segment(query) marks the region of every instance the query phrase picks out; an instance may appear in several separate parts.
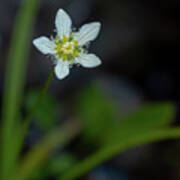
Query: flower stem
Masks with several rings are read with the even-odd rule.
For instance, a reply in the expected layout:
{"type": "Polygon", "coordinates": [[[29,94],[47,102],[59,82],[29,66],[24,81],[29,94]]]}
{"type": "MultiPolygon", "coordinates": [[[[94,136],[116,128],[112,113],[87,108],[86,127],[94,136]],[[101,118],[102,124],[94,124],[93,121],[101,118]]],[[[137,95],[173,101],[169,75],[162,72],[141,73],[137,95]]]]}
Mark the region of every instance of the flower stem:
{"type": "Polygon", "coordinates": [[[16,150],[17,157],[18,157],[22,148],[23,142],[28,131],[28,128],[33,117],[36,112],[37,111],[40,104],[42,100],[48,89],[50,83],[53,78],[54,72],[54,68],[50,73],[47,80],[44,85],[40,94],[31,110],[24,120],[23,124],[21,125],[20,125],[18,134],[17,135],[18,137],[18,141],[15,148],[13,149],[16,150]]]}
{"type": "Polygon", "coordinates": [[[41,92],[34,105],[31,110],[27,116],[24,121],[23,128],[23,132],[24,130],[23,134],[25,135],[29,125],[31,121],[39,106],[41,102],[47,91],[51,81],[52,81],[54,74],[54,68],[53,68],[49,75],[47,80],[44,85],[44,87],[43,87],[41,92]]]}

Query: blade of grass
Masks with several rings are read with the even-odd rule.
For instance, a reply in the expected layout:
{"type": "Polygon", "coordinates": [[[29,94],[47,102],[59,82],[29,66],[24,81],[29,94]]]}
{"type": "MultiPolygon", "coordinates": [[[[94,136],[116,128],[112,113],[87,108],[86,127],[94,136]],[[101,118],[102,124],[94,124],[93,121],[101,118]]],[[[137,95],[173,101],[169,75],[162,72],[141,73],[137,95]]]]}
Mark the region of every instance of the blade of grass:
{"type": "Polygon", "coordinates": [[[180,129],[179,127],[177,128],[157,129],[153,131],[145,131],[142,135],[141,133],[136,136],[131,136],[131,138],[127,139],[125,138],[118,143],[102,148],[98,151],[87,158],[78,164],[73,168],[60,177],[59,180],[67,180],[77,179],[82,176],[89,172],[91,170],[107,160],[118,154],[123,152],[128,149],[139,145],[155,142],[162,140],[169,139],[180,138],[180,129]]]}
{"type": "Polygon", "coordinates": [[[18,122],[14,122],[20,117],[20,108],[24,85],[27,64],[27,60],[29,53],[30,45],[30,41],[34,22],[38,7],[39,7],[39,0],[26,0],[23,5],[20,9],[17,15],[14,29],[10,46],[10,50],[8,55],[8,59],[4,89],[3,99],[2,118],[2,145],[1,176],[1,180],[9,180],[12,172],[15,168],[16,156],[14,149],[16,142],[14,142],[15,126],[18,122]]]}
{"type": "Polygon", "coordinates": [[[57,147],[62,149],[66,144],[80,132],[80,128],[76,121],[70,121],[59,129],[58,129],[54,131],[50,134],[43,140],[37,144],[34,148],[27,153],[17,171],[17,172],[14,177],[14,180],[26,180],[33,172],[33,171],[38,169],[51,154],[57,147]]]}

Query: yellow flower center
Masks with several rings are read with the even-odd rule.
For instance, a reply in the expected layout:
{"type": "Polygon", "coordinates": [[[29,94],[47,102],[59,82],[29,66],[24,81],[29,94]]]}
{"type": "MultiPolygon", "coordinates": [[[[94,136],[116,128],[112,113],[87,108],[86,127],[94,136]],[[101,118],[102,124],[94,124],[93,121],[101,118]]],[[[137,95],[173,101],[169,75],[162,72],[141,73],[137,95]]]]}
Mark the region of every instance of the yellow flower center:
{"type": "Polygon", "coordinates": [[[61,59],[64,60],[72,60],[77,57],[79,56],[79,54],[82,50],[82,49],[79,45],[78,47],[78,42],[71,37],[72,36],[68,37],[64,36],[61,40],[59,37],[56,37],[54,41],[55,41],[56,46],[55,48],[56,52],[56,56],[61,59]]]}

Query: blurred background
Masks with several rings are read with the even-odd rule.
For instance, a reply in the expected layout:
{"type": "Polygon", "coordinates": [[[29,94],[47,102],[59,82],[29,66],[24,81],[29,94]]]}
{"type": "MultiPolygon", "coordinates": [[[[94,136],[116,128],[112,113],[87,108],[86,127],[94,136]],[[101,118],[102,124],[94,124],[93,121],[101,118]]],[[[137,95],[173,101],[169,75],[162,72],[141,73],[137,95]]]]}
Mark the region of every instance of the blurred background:
{"type": "MultiPolygon", "coordinates": [[[[85,69],[78,66],[71,69],[71,75],[62,81],[57,80],[55,76],[51,83],[48,94],[37,113],[31,126],[30,131],[25,143],[24,152],[25,152],[55,126],[71,119],[85,118],[91,124],[86,131],[72,141],[61,155],[56,154],[55,158],[57,162],[50,160],[48,169],[52,171],[49,179],[56,179],[56,171],[61,172],[70,167],[72,164],[85,157],[96,149],[101,139],[97,140],[96,134],[101,132],[103,127],[113,123],[112,117],[108,114],[117,111],[118,121],[133,112],[144,103],[153,102],[166,101],[175,102],[177,109],[176,117],[174,123],[179,125],[179,108],[180,94],[179,77],[180,73],[179,68],[179,48],[178,48],[180,32],[180,1],[176,0],[113,0],[109,1],[103,0],[43,0],[37,18],[33,38],[43,35],[49,36],[54,33],[54,20],[56,12],[60,8],[64,9],[71,15],[75,27],[79,28],[82,24],[94,21],[100,21],[102,24],[102,31],[96,41],[91,44],[90,51],[96,53],[102,60],[102,65],[95,69],[85,69]],[[57,163],[65,158],[64,164],[59,167],[57,163]],[[92,119],[92,109],[96,109],[93,122],[92,119]]],[[[81,179],[94,180],[149,180],[154,179],[175,180],[180,179],[180,140],[170,140],[138,147],[129,150],[113,158],[92,171],[81,179]]],[[[50,58],[44,56],[35,49],[32,44],[28,67],[25,99],[23,113],[32,105],[53,66],[50,58]]],[[[21,0],[0,0],[0,94],[2,99],[2,93],[6,60],[12,31],[17,11],[21,5],[21,0]]],[[[42,179],[44,174],[39,171],[31,179],[42,179]]]]}

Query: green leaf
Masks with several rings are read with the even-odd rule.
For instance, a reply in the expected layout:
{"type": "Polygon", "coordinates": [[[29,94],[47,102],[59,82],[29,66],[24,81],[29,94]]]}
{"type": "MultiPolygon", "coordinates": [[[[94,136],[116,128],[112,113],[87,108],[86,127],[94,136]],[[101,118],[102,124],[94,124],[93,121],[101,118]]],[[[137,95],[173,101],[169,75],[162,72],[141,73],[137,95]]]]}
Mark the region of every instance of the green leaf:
{"type": "MultiPolygon", "coordinates": [[[[43,97],[41,102],[39,105],[37,110],[35,111],[34,116],[36,119],[35,123],[42,131],[47,132],[55,127],[58,121],[60,112],[60,108],[58,102],[49,94],[47,94],[47,95],[43,97]]],[[[41,92],[37,90],[30,90],[26,97],[25,106],[28,113],[32,108],[35,103],[41,92]]]]}
{"type": "Polygon", "coordinates": [[[169,103],[151,103],[153,104],[148,104],[144,105],[141,107],[135,112],[131,114],[126,118],[107,131],[104,137],[105,144],[111,144],[117,142],[118,142],[125,137],[127,138],[133,136],[134,136],[138,133],[143,133],[147,131],[148,130],[153,130],[156,128],[164,127],[170,124],[174,118],[175,114],[175,108],[173,104],[169,103]]]}
{"type": "Polygon", "coordinates": [[[117,106],[113,100],[109,98],[107,93],[106,95],[101,88],[97,84],[93,84],[88,88],[87,88],[78,96],[77,100],[76,109],[79,116],[84,126],[83,133],[84,139],[87,141],[97,142],[101,144],[106,144],[118,140],[122,137],[127,136],[130,134],[135,134],[141,131],[145,131],[149,129],[155,128],[168,125],[173,119],[175,108],[171,103],[157,103],[147,104],[142,106],[135,112],[124,118],[123,112],[117,113],[117,106]]]}
{"type": "Polygon", "coordinates": [[[20,114],[20,109],[22,98],[24,88],[24,84],[26,76],[26,72],[27,62],[31,41],[30,43],[34,23],[38,7],[39,7],[39,0],[26,0],[21,7],[17,15],[16,20],[9,51],[8,58],[5,83],[3,97],[2,120],[2,144],[1,175],[1,180],[9,180],[11,175],[12,171],[14,171],[17,158],[17,154],[16,147],[18,143],[15,141],[19,139],[14,137],[15,131],[18,125],[20,114]],[[12,139],[14,140],[12,144],[12,139]]]}
{"type": "Polygon", "coordinates": [[[83,124],[84,125],[83,134],[85,141],[97,142],[101,143],[101,140],[104,135],[109,128],[115,125],[117,118],[117,113],[115,104],[108,98],[106,94],[104,94],[100,88],[95,84],[94,84],[82,92],[81,92],[79,96],[77,97],[76,110],[78,117],[80,117],[82,125],[83,124]]]}
{"type": "Polygon", "coordinates": [[[48,179],[46,178],[48,178],[57,176],[63,173],[67,170],[72,168],[77,162],[76,158],[71,154],[66,152],[61,152],[63,153],[57,154],[55,155],[51,158],[45,163],[44,164],[41,168],[35,170],[30,178],[30,180],[48,179]]]}
{"type": "Polygon", "coordinates": [[[28,179],[29,180],[46,180],[49,176],[50,178],[49,173],[49,172],[47,168],[43,167],[42,168],[35,170],[32,174],[28,179]]]}
{"type": "Polygon", "coordinates": [[[107,160],[118,154],[123,152],[128,149],[136,146],[153,142],[160,140],[171,138],[176,138],[180,137],[180,128],[167,128],[166,126],[173,120],[175,113],[175,107],[170,103],[161,103],[157,104],[153,104],[145,105],[136,112],[130,115],[117,125],[117,124],[104,133],[104,143],[98,151],[88,157],[66,173],[60,178],[62,180],[69,179],[76,179],[102,163],[107,160]]]}
{"type": "Polygon", "coordinates": [[[70,169],[77,164],[77,160],[76,159],[72,154],[68,153],[62,153],[57,156],[53,157],[48,163],[48,164],[47,168],[50,174],[54,176],[58,175],[66,171],[66,170],[70,169]]]}
{"type": "Polygon", "coordinates": [[[131,136],[131,138],[125,138],[121,141],[118,143],[113,144],[110,146],[100,148],[96,153],[94,153],[82,161],[77,164],[72,168],[67,171],[61,176],[60,176],[59,180],[72,180],[77,179],[82,176],[86,174],[91,170],[120,153],[122,153],[130,148],[136,147],[144,144],[151,143],[167,139],[173,139],[180,138],[180,127],[176,128],[158,129],[156,129],[152,131],[148,130],[142,134],[141,133],[136,135],[137,136],[131,136]]]}

